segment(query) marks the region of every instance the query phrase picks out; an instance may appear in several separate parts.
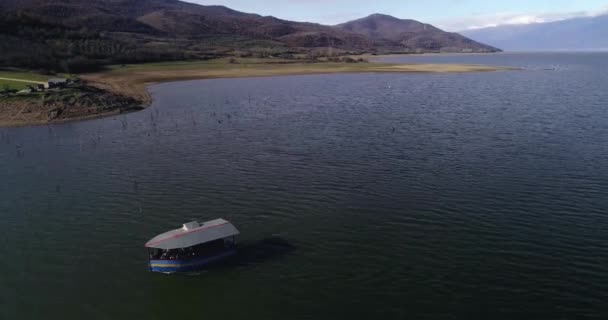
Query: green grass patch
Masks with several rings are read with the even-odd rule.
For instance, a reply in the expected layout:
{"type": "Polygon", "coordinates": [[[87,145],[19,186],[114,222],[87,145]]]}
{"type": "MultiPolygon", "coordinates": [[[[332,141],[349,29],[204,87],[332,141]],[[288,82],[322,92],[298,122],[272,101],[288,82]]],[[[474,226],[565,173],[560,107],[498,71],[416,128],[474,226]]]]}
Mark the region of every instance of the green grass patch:
{"type": "Polygon", "coordinates": [[[110,66],[109,68],[114,71],[144,71],[148,70],[171,69],[185,69],[205,67],[212,66],[217,63],[211,62],[216,60],[205,60],[203,61],[191,61],[167,62],[149,63],[137,64],[115,65],[110,66]]]}
{"type": "Polygon", "coordinates": [[[113,65],[109,67],[110,70],[123,72],[144,71],[173,70],[209,69],[218,69],[235,68],[240,65],[257,64],[267,64],[287,62],[294,62],[296,61],[276,58],[232,58],[237,63],[230,63],[231,58],[219,58],[219,59],[188,61],[165,62],[136,64],[117,65],[113,65]]]}
{"type": "Polygon", "coordinates": [[[13,90],[20,90],[25,89],[29,86],[45,83],[51,78],[57,78],[77,79],[79,76],[72,74],[65,74],[49,75],[26,71],[18,72],[20,71],[10,71],[0,70],[0,91],[7,87],[13,90]]]}
{"type": "Polygon", "coordinates": [[[26,72],[4,71],[0,71],[0,78],[6,78],[17,79],[26,81],[39,82],[44,82],[53,76],[46,75],[30,72],[26,72]]]}
{"type": "Polygon", "coordinates": [[[4,80],[0,79],[0,91],[2,91],[7,88],[11,90],[19,90],[26,89],[28,85],[34,85],[34,83],[16,82],[17,81],[4,80]]]}
{"type": "Polygon", "coordinates": [[[49,79],[49,75],[44,75],[31,72],[4,71],[0,71],[0,90],[4,90],[6,88],[13,90],[21,90],[26,88],[31,85],[36,85],[45,82],[49,79]]]}

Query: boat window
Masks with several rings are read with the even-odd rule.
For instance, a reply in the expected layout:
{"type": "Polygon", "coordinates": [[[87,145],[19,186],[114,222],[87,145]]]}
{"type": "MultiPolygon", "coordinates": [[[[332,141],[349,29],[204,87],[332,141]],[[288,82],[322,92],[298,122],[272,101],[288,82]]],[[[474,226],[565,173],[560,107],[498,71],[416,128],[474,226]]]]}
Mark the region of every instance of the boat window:
{"type": "Polygon", "coordinates": [[[163,254],[164,250],[160,249],[153,248],[149,248],[149,251],[148,249],[150,259],[160,259],[162,254],[163,254]]]}
{"type": "Polygon", "coordinates": [[[231,242],[227,242],[223,239],[220,239],[197,245],[191,247],[175,249],[166,250],[160,249],[150,249],[150,259],[159,260],[179,260],[210,255],[216,254],[220,252],[226,248],[235,245],[231,242]]]}

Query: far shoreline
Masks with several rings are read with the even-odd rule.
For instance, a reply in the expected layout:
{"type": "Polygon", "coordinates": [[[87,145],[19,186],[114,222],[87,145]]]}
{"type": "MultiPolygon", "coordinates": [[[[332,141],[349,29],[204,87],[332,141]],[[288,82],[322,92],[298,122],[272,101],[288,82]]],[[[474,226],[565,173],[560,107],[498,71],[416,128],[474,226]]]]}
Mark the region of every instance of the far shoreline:
{"type": "MultiPolygon", "coordinates": [[[[15,127],[37,125],[44,125],[102,118],[145,109],[152,104],[153,99],[148,90],[149,86],[161,83],[195,80],[233,78],[244,78],[333,74],[364,73],[451,73],[492,72],[500,71],[519,70],[516,68],[461,64],[404,64],[373,62],[348,63],[344,62],[298,62],[275,59],[231,59],[226,58],[206,61],[175,62],[112,66],[107,71],[79,75],[81,79],[89,85],[106,91],[115,95],[138,101],[140,105],[132,107],[127,111],[113,110],[66,118],[56,119],[48,121],[41,117],[29,118],[27,113],[12,114],[10,119],[0,119],[0,127],[15,127]]],[[[8,110],[14,113],[16,109],[25,109],[26,106],[8,110]]],[[[0,117],[5,118],[9,115],[1,112],[0,117]]]]}
{"type": "MultiPolygon", "coordinates": [[[[519,70],[518,68],[469,64],[437,64],[368,62],[364,63],[339,63],[321,62],[317,63],[295,62],[286,62],[276,59],[245,59],[241,62],[234,64],[229,63],[227,58],[208,61],[156,63],[118,66],[113,66],[107,71],[84,74],[80,75],[82,79],[95,86],[117,93],[139,98],[143,101],[146,107],[153,102],[147,90],[148,86],[163,83],[183,81],[234,78],[248,78],[286,76],[336,74],[359,73],[461,73],[507,71],[519,70]]],[[[381,55],[377,56],[363,56],[367,58],[377,58],[404,56],[408,55],[381,55]]]]}

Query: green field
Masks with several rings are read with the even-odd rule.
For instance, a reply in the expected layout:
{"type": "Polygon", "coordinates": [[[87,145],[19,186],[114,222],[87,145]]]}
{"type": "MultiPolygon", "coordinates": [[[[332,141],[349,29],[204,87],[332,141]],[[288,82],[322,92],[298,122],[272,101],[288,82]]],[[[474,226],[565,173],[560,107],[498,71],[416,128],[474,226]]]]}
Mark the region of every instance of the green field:
{"type": "Polygon", "coordinates": [[[205,69],[216,69],[235,68],[250,65],[258,65],[263,64],[268,65],[290,63],[297,63],[298,61],[273,58],[233,58],[235,63],[230,63],[231,58],[221,58],[217,59],[206,60],[184,61],[151,63],[137,64],[113,65],[108,68],[112,71],[127,72],[137,71],[180,70],[205,69]]]}
{"type": "Polygon", "coordinates": [[[21,90],[27,88],[28,83],[20,82],[5,80],[0,79],[0,91],[2,91],[6,89],[15,90],[21,90]]]}
{"type": "Polygon", "coordinates": [[[39,74],[31,72],[0,71],[0,90],[7,88],[15,90],[19,90],[27,88],[28,85],[34,85],[43,83],[48,80],[51,76],[39,74]]]}
{"type": "Polygon", "coordinates": [[[35,82],[44,82],[48,80],[48,79],[53,76],[46,75],[30,72],[24,72],[4,71],[0,71],[0,78],[12,78],[24,80],[27,80],[35,82]]]}

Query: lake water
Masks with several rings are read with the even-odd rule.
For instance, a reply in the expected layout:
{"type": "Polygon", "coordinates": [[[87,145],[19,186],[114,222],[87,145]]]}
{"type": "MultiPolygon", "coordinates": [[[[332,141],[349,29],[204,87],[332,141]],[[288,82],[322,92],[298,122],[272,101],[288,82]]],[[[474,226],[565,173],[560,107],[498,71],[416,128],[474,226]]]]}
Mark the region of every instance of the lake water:
{"type": "Polygon", "coordinates": [[[147,110],[118,117],[49,126],[0,129],[0,319],[372,319],[607,319],[608,306],[608,54],[521,54],[403,57],[388,60],[406,62],[457,62],[524,67],[524,71],[459,74],[356,74],[192,81],[153,85],[154,105],[147,110]],[[165,276],[148,272],[143,244],[154,235],[192,220],[209,220],[219,217],[229,219],[242,230],[243,257],[228,266],[188,276],[165,276]]]}

